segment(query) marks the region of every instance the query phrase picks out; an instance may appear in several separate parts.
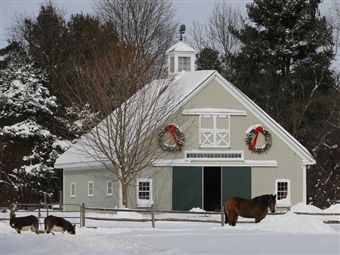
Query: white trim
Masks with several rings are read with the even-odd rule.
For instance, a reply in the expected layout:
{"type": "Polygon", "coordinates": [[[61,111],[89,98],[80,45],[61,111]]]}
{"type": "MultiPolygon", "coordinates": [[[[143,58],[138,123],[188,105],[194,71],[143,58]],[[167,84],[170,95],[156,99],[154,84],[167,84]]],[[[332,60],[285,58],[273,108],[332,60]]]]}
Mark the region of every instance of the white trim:
{"type": "Polygon", "coordinates": [[[118,201],[119,205],[119,208],[123,208],[123,200],[122,189],[122,185],[120,180],[119,182],[119,203],[118,201]]]}
{"type": "Polygon", "coordinates": [[[209,115],[228,116],[246,116],[247,114],[247,112],[245,111],[232,109],[214,108],[197,108],[193,109],[187,109],[182,111],[182,114],[185,115],[189,115],[193,116],[200,115],[209,115]]]}
{"type": "Polygon", "coordinates": [[[302,201],[306,206],[307,202],[307,169],[306,165],[302,165],[302,179],[303,177],[302,183],[303,181],[302,190],[302,201]]]}
{"type": "Polygon", "coordinates": [[[278,194],[277,196],[278,190],[278,183],[281,182],[286,182],[287,184],[287,197],[285,199],[279,200],[277,199],[277,201],[276,203],[278,207],[290,207],[291,205],[291,190],[290,179],[275,179],[275,191],[276,197],[278,198],[278,194]]]}
{"type": "MultiPolygon", "coordinates": [[[[113,165],[107,160],[100,162],[97,161],[93,159],[90,160],[92,161],[82,162],[77,162],[61,164],[55,164],[55,168],[61,168],[65,171],[82,170],[94,170],[94,168],[98,168],[99,169],[103,167],[105,165],[109,167],[113,165]]],[[[67,150],[66,152],[63,153],[67,153],[67,150]]]]}
{"type": "Polygon", "coordinates": [[[202,200],[201,207],[203,208],[200,208],[204,210],[204,166],[202,166],[201,169],[201,182],[202,188],[201,186],[202,190],[202,200]]]}
{"type": "Polygon", "coordinates": [[[106,196],[112,196],[113,194],[113,182],[111,180],[107,180],[106,185],[106,196]],[[111,193],[107,192],[109,191],[109,183],[111,183],[111,193]]]}
{"type": "Polygon", "coordinates": [[[70,197],[72,198],[76,197],[76,183],[75,182],[71,182],[70,185],[70,197]],[[72,188],[73,184],[74,186],[74,195],[72,192],[73,189],[72,188]]]}
{"type": "Polygon", "coordinates": [[[63,192],[62,197],[63,195],[63,202],[62,200],[63,204],[62,206],[64,211],[65,211],[65,207],[63,205],[65,204],[66,192],[65,177],[65,173],[63,170],[63,192]]]}
{"type": "Polygon", "coordinates": [[[251,167],[277,167],[278,165],[277,161],[275,160],[254,160],[234,161],[235,162],[228,161],[224,161],[217,159],[214,161],[205,161],[207,160],[200,161],[196,160],[194,161],[190,159],[167,160],[161,160],[163,159],[159,160],[155,160],[152,165],[158,167],[167,166],[230,166],[251,167]]]}
{"type": "Polygon", "coordinates": [[[153,203],[153,185],[152,178],[137,178],[136,183],[137,181],[136,188],[136,193],[137,207],[150,207],[153,203]],[[139,199],[139,182],[149,182],[149,199],[139,199]]]}
{"type": "Polygon", "coordinates": [[[93,197],[94,195],[94,182],[92,181],[88,181],[88,197],[93,197]],[[92,190],[92,193],[90,193],[90,192],[90,185],[92,185],[91,189],[92,188],[91,192],[92,190]]]}

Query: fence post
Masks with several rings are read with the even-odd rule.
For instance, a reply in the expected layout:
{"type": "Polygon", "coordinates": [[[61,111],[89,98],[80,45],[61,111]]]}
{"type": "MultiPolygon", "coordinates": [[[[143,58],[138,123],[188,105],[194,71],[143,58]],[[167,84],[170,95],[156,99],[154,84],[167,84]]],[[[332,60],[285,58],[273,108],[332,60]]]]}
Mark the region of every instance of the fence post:
{"type": "Polygon", "coordinates": [[[41,218],[41,214],[40,205],[39,203],[38,210],[38,218],[40,219],[41,218]]]}
{"type": "Polygon", "coordinates": [[[46,209],[47,205],[47,194],[48,193],[44,192],[44,209],[46,209]]]}
{"type": "Polygon", "coordinates": [[[63,208],[62,209],[63,205],[63,193],[61,190],[59,193],[59,208],[61,212],[63,208]]]}
{"type": "Polygon", "coordinates": [[[225,221],[224,216],[225,218],[224,210],[224,206],[221,206],[221,225],[224,226],[225,225],[225,221]]]}
{"type": "Polygon", "coordinates": [[[80,227],[85,227],[85,205],[83,202],[80,206],[80,227]]]}
{"type": "Polygon", "coordinates": [[[151,214],[152,228],[155,228],[155,214],[154,216],[155,213],[154,208],[154,204],[152,204],[151,207],[151,214]]]}

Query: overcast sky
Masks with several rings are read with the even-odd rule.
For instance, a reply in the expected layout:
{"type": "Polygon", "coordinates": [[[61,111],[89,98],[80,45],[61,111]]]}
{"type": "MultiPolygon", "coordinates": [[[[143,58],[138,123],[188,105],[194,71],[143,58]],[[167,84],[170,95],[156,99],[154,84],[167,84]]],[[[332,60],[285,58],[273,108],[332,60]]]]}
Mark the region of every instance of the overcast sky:
{"type": "MultiPolygon", "coordinates": [[[[6,41],[8,37],[8,32],[10,28],[15,21],[17,16],[25,15],[32,16],[36,15],[38,13],[40,4],[46,2],[45,0],[0,0],[0,11],[1,15],[0,22],[0,47],[6,46],[6,41]]],[[[177,19],[180,23],[184,23],[188,26],[192,24],[194,21],[205,22],[207,18],[210,14],[215,3],[223,0],[173,0],[177,15],[177,19]]],[[[52,0],[60,9],[62,9],[67,16],[74,13],[84,12],[93,13],[93,7],[95,0],[52,0]]],[[[247,3],[251,2],[251,0],[226,0],[229,4],[240,9],[243,12],[245,12],[247,3]]],[[[325,0],[321,7],[322,14],[330,11],[331,0],[325,0]]]]}

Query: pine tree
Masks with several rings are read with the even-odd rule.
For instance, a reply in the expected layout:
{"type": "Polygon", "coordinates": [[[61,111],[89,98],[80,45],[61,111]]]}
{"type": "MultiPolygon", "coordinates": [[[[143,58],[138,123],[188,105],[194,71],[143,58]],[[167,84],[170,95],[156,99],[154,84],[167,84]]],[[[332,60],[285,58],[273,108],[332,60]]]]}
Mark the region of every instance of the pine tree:
{"type": "Polygon", "coordinates": [[[11,55],[6,67],[2,71],[0,79],[0,169],[1,176],[0,190],[5,191],[0,198],[0,202],[5,202],[6,195],[10,198],[16,193],[21,200],[26,195],[28,190],[30,194],[38,194],[44,191],[51,192],[55,186],[52,182],[54,174],[53,164],[57,156],[66,149],[67,144],[51,133],[50,128],[51,123],[57,120],[54,117],[57,107],[56,98],[50,95],[48,89],[44,86],[48,81],[46,74],[35,67],[31,57],[26,55],[24,51],[20,51],[11,55]],[[9,192],[13,194],[4,194],[9,192]]]}
{"type": "Polygon", "coordinates": [[[221,72],[222,66],[222,64],[219,58],[219,53],[218,51],[211,48],[205,48],[200,51],[196,62],[198,71],[199,70],[216,70],[219,72],[221,72]]]}
{"type": "MultiPolygon", "coordinates": [[[[321,206],[326,205],[319,194],[328,188],[334,191],[334,183],[339,179],[339,175],[335,160],[330,163],[327,157],[338,153],[334,147],[332,152],[326,149],[327,153],[317,153],[321,140],[325,139],[329,141],[328,145],[332,148],[331,138],[339,137],[339,128],[336,128],[339,109],[339,91],[334,89],[334,81],[329,67],[333,57],[331,29],[327,25],[325,17],[320,16],[318,8],[321,0],[291,0],[287,1],[255,0],[247,6],[248,14],[250,22],[241,30],[235,33],[242,43],[241,51],[235,60],[235,69],[237,73],[234,82],[249,96],[306,146],[313,154],[317,161],[316,169],[308,171],[308,183],[314,183],[315,178],[314,173],[320,173],[325,180],[330,175],[334,178],[319,192],[314,189],[313,184],[309,184],[309,194],[313,201],[321,206]],[[320,123],[327,123],[332,120],[332,124],[320,128],[320,123]]],[[[328,197],[330,201],[335,199],[334,193],[328,197]]]]}

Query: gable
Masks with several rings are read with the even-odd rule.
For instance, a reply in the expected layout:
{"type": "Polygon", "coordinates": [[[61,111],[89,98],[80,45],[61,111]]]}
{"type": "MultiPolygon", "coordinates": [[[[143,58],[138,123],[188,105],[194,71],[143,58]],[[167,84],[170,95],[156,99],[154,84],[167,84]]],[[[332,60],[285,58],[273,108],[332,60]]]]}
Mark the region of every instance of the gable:
{"type": "MultiPolygon", "coordinates": [[[[171,113],[184,113],[183,117],[184,121],[181,127],[187,135],[187,140],[184,150],[195,150],[199,149],[198,136],[199,123],[198,119],[199,111],[211,112],[212,111],[219,111],[222,115],[227,113],[230,115],[231,145],[230,149],[244,151],[244,157],[248,159],[265,160],[272,160],[284,157],[285,161],[291,160],[296,162],[298,157],[305,165],[314,164],[316,163],[308,151],[293,137],[259,107],[240,91],[215,71],[198,71],[190,73],[182,73],[176,77],[172,86],[177,92],[179,100],[174,105],[171,113]],[[245,133],[248,128],[255,124],[262,124],[272,133],[273,139],[273,146],[268,153],[260,154],[255,154],[249,151],[244,141],[245,133]],[[185,114],[185,111],[191,111],[191,114],[185,114]],[[290,159],[286,158],[288,154],[292,157],[290,159]]],[[[77,166],[81,164],[88,166],[90,162],[96,165],[98,163],[87,155],[79,151],[79,141],[58,158],[56,162],[56,167],[64,167],[77,166]]],[[[183,152],[174,156],[169,154],[167,158],[184,158],[183,152]]]]}
{"type": "Polygon", "coordinates": [[[216,73],[212,79],[203,84],[189,95],[187,99],[182,103],[181,110],[184,115],[186,120],[191,125],[184,125],[184,129],[188,135],[187,150],[200,150],[198,130],[200,126],[198,119],[200,110],[202,111],[201,116],[205,112],[216,110],[222,112],[229,112],[230,117],[231,145],[230,150],[244,151],[244,157],[253,160],[269,160],[282,158],[283,162],[290,161],[297,161],[297,157],[306,165],[315,164],[315,161],[307,150],[292,136],[251,100],[235,87],[217,73],[216,73]],[[249,151],[244,141],[245,134],[248,128],[256,124],[261,124],[272,133],[273,141],[273,146],[267,153],[257,154],[249,151]],[[196,110],[197,114],[193,114],[196,110]],[[244,111],[246,114],[242,114],[244,111]]]}

